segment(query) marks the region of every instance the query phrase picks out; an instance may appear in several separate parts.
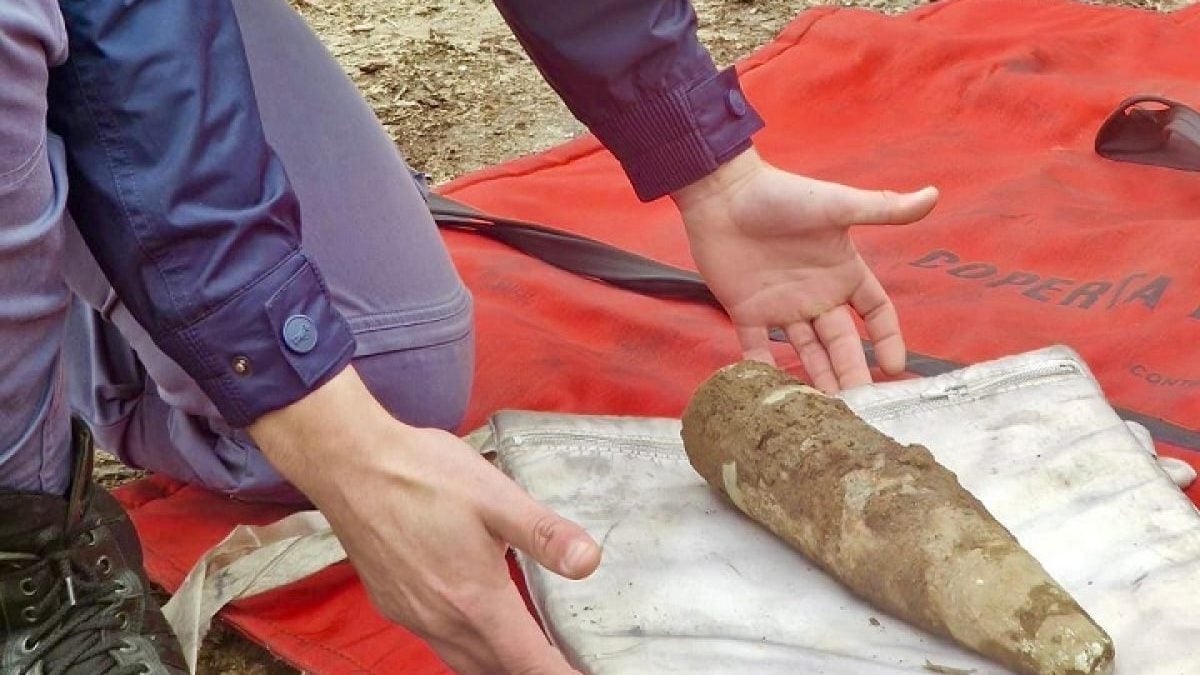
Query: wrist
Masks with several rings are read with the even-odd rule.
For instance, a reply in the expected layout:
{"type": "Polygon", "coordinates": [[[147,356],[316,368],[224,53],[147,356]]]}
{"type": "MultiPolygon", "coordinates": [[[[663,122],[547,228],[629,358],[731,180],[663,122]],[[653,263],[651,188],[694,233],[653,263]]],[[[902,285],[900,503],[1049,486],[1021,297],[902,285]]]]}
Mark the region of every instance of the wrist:
{"type": "Polygon", "coordinates": [[[707,175],[672,193],[671,197],[679,210],[683,213],[711,200],[729,195],[768,167],[752,145],[750,148],[732,158],[707,175]]]}
{"type": "Polygon", "coordinates": [[[398,432],[404,434],[414,431],[390,415],[375,399],[352,366],[348,366],[331,379],[296,402],[263,415],[245,429],[264,455],[280,473],[318,505],[349,482],[345,477],[371,457],[372,450],[380,447],[381,439],[390,438],[394,444],[398,432]]]}

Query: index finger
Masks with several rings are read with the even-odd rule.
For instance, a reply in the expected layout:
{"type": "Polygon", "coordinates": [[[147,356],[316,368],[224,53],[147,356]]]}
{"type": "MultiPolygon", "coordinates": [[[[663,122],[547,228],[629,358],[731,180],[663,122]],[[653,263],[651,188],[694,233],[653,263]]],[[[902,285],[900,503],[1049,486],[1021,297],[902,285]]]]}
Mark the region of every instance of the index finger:
{"type": "Polygon", "coordinates": [[[736,333],[742,348],[743,359],[759,361],[771,365],[775,365],[775,361],[770,349],[770,342],[768,329],[764,326],[735,325],[736,333]]]}

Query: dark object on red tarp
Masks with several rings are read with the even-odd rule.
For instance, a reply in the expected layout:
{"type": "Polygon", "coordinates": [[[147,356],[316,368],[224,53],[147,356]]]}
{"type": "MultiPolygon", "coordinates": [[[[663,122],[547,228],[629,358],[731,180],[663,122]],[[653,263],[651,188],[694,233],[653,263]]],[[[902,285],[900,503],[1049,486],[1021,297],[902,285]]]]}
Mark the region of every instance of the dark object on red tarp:
{"type": "Polygon", "coordinates": [[[1111,159],[1200,172],[1200,113],[1178,102],[1155,96],[1141,95],[1124,100],[1105,122],[1097,136],[1095,148],[1098,153],[1111,159]]]}
{"type": "MultiPolygon", "coordinates": [[[[1161,452],[1194,460],[1198,454],[1187,448],[1200,423],[1200,267],[1195,261],[1200,232],[1200,183],[1194,172],[1111,161],[1095,155],[1095,134],[1116,104],[1131,92],[1152,91],[1172,100],[1200,103],[1200,59],[1194,58],[1200,5],[1169,14],[1051,0],[945,0],[897,17],[837,8],[810,9],[742,65],[743,83],[769,124],[756,140],[764,156],[787,169],[867,187],[906,189],[932,183],[942,188],[943,202],[927,220],[910,227],[864,229],[856,234],[861,250],[894,296],[913,352],[930,357],[909,362],[914,373],[949,362],[970,363],[1062,342],[1083,353],[1115,405],[1155,427],[1161,452]]],[[[676,416],[699,381],[738,356],[737,339],[720,310],[691,301],[660,299],[612,287],[531,260],[511,247],[468,232],[447,232],[446,241],[477,302],[478,360],[475,392],[466,426],[477,425],[498,408],[676,416]]],[[[684,236],[671,203],[639,204],[613,159],[588,138],[470,175],[443,188],[442,193],[489,213],[565,228],[678,267],[690,267],[684,236]]],[[[413,636],[378,617],[347,565],[341,565],[298,585],[232,606],[223,616],[279,655],[315,673],[441,673],[445,667],[413,636]]],[[[284,515],[280,509],[243,505],[157,478],[121,489],[145,541],[149,574],[172,590],[195,559],[239,522],[262,523],[284,515]]],[[[797,367],[782,345],[777,353],[784,366],[797,367]]]]}

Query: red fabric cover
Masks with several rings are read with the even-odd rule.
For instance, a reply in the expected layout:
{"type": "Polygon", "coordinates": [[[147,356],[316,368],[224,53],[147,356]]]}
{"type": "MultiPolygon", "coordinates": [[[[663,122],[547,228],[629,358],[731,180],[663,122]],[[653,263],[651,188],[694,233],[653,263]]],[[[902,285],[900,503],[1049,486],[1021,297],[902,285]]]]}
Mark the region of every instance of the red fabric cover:
{"type": "MultiPolygon", "coordinates": [[[[1200,6],[1169,14],[1082,5],[1062,0],[949,0],[897,17],[831,7],[804,12],[777,40],[741,63],[745,88],[769,124],[756,140],[764,156],[790,170],[860,185],[901,189],[932,183],[943,189],[943,201],[933,215],[917,227],[859,230],[860,247],[898,303],[911,350],[959,362],[974,362],[1063,341],[1088,359],[1116,405],[1193,430],[1200,426],[1200,267],[1194,263],[1200,234],[1200,174],[1103,160],[1091,149],[1098,124],[1129,94],[1145,92],[1200,105],[1200,61],[1194,58],[1200,6]]],[[[478,306],[478,378],[466,428],[500,408],[677,416],[693,388],[714,369],[738,357],[736,341],[722,314],[710,308],[621,292],[543,265],[479,236],[448,232],[446,239],[478,306]]],[[[640,205],[613,159],[588,137],[537,155],[474,173],[446,186],[443,193],[491,212],[567,228],[682,266],[690,265],[683,234],[669,201],[640,205]]],[[[229,608],[224,618],[289,660],[314,673],[438,673],[445,669],[418,641],[375,614],[348,566],[342,565],[303,583],[229,608]]],[[[198,556],[238,522],[265,523],[284,515],[282,509],[238,504],[158,478],[119,491],[143,535],[150,575],[171,590],[198,556]]],[[[1200,454],[1162,442],[1160,450],[1199,464],[1200,454]]],[[[782,364],[797,364],[781,347],[782,364]]]]}

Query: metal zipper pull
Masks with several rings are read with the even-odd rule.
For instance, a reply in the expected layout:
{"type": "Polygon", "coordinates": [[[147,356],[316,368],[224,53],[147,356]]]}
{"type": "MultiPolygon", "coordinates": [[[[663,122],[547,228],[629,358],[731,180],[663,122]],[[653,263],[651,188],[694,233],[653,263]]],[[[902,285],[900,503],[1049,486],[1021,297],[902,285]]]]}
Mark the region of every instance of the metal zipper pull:
{"type": "Polygon", "coordinates": [[[940,389],[920,393],[920,400],[937,401],[950,400],[963,395],[967,393],[969,388],[968,385],[960,383],[944,387],[940,389]]]}

